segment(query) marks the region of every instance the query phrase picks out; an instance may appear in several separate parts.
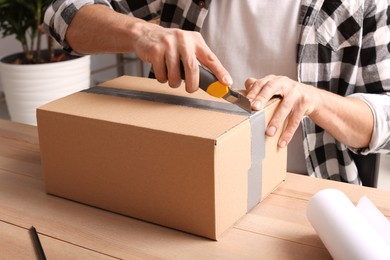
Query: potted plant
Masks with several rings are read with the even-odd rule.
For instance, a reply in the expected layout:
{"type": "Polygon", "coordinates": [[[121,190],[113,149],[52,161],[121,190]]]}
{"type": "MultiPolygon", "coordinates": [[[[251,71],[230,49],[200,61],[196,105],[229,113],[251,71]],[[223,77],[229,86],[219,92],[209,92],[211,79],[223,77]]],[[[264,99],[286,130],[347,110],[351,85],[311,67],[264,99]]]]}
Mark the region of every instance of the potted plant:
{"type": "Polygon", "coordinates": [[[43,32],[42,25],[44,13],[46,9],[53,0],[0,0],[0,31],[3,37],[8,36],[14,36],[16,40],[20,42],[22,48],[22,52],[3,57],[0,61],[0,71],[2,83],[7,105],[11,120],[29,124],[36,125],[36,108],[45,103],[69,94],[89,87],[90,83],[90,56],[73,56],[53,47],[54,40],[48,35],[43,32]],[[47,39],[47,48],[42,50],[43,38],[47,39]]]}

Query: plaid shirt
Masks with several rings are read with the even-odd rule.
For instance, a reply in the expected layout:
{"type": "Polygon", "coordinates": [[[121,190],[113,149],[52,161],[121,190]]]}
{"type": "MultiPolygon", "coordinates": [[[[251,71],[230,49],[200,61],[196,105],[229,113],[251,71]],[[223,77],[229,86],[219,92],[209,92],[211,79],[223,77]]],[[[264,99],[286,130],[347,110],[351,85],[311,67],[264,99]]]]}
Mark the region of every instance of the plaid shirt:
{"type": "MultiPolygon", "coordinates": [[[[353,149],[339,142],[307,117],[303,118],[304,144],[306,161],[309,175],[322,178],[360,184],[356,166],[352,157],[352,152],[364,154],[373,153],[389,153],[390,149],[390,44],[390,36],[388,10],[389,2],[385,0],[334,0],[330,1],[318,0],[301,0],[299,24],[300,35],[298,43],[297,66],[297,77],[300,82],[312,85],[345,96],[354,96],[363,100],[370,106],[374,115],[374,131],[369,147],[365,149],[353,149]]],[[[45,20],[45,25],[56,39],[66,49],[70,49],[64,38],[67,27],[79,8],[88,4],[101,4],[106,5],[119,12],[124,13],[146,20],[150,20],[158,17],[162,26],[199,31],[207,14],[207,8],[212,0],[142,0],[135,1],[127,0],[56,0],[46,13],[45,20]]]]}

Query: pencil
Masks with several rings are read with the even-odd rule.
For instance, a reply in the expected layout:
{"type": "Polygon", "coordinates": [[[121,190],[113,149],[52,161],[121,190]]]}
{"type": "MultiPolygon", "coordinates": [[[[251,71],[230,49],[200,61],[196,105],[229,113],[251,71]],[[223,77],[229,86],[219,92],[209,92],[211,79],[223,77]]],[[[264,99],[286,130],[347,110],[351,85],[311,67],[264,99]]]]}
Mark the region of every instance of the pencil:
{"type": "Polygon", "coordinates": [[[33,241],[35,249],[39,259],[42,260],[46,260],[46,257],[42,246],[39,239],[38,234],[34,226],[33,225],[30,229],[30,231],[33,241]]]}

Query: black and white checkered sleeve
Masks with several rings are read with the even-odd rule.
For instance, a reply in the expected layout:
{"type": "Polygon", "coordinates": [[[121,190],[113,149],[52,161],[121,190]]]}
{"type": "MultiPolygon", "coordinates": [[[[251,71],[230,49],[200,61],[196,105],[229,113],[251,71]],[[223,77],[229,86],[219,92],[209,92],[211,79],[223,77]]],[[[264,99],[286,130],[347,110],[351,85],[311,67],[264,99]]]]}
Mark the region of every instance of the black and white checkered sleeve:
{"type": "Polygon", "coordinates": [[[54,0],[48,8],[45,13],[44,22],[43,24],[45,31],[49,33],[58,43],[62,45],[64,49],[71,52],[71,48],[65,39],[65,35],[68,27],[78,10],[84,6],[94,4],[100,4],[105,5],[111,7],[110,2],[112,1],[104,0],[54,0]]]}
{"type": "Polygon", "coordinates": [[[378,1],[376,4],[366,8],[365,11],[362,43],[362,47],[360,53],[360,64],[358,76],[356,82],[356,88],[360,93],[355,95],[355,97],[361,99],[367,103],[372,110],[374,117],[374,126],[373,133],[369,147],[358,152],[365,154],[370,153],[390,153],[390,58],[389,40],[390,38],[389,1],[378,1]]]}

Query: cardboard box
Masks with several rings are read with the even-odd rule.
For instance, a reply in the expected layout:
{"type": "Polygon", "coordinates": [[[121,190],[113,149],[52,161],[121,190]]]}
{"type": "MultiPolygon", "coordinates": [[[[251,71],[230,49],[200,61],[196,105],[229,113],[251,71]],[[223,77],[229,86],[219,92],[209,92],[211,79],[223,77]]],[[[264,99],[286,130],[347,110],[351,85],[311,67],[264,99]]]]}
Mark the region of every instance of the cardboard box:
{"type": "Polygon", "coordinates": [[[37,118],[45,187],[48,193],[147,221],[209,238],[216,239],[265,197],[286,178],[286,149],[278,149],[276,143],[278,138],[264,138],[264,127],[280,101],[276,98],[262,111],[252,114],[233,111],[236,106],[210,96],[201,90],[191,94],[185,92],[184,88],[172,89],[151,79],[124,76],[104,83],[102,87],[93,88],[62,98],[38,108],[37,118]]]}

